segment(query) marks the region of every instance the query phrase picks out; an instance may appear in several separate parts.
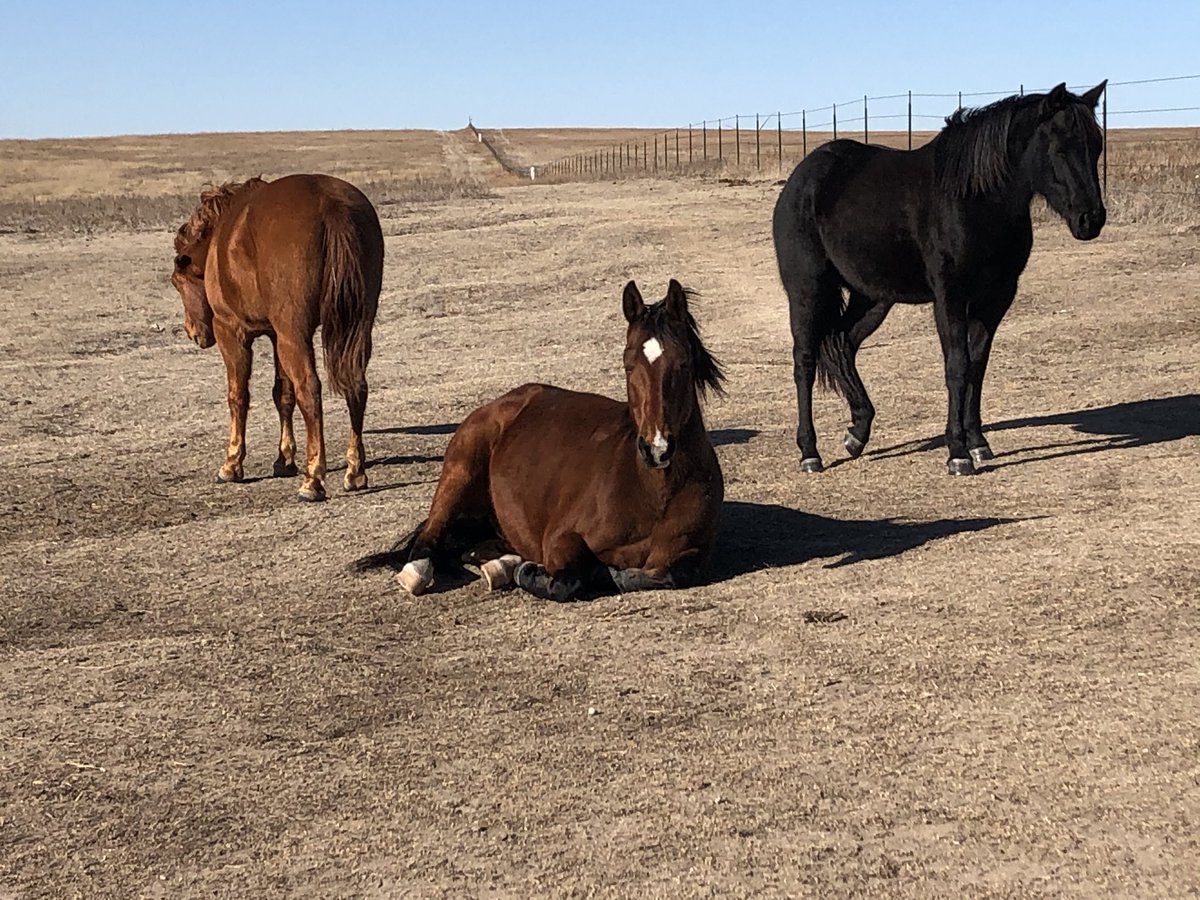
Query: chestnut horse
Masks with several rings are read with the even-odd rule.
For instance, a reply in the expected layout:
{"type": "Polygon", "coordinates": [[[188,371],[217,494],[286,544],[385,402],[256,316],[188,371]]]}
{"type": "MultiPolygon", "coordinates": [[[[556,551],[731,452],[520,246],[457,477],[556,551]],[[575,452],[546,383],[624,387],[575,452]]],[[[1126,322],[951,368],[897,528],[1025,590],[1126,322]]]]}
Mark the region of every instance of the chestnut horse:
{"type": "Polygon", "coordinates": [[[186,334],[204,350],[217,342],[226,365],[231,426],[226,458],[217,475],[218,482],[242,481],[253,339],[268,335],[275,353],[274,401],[279,415],[281,437],[273,472],[276,477],[297,475],[292,416],[298,402],[304,419],[307,439],[307,469],[299,495],[301,500],[324,500],[326,464],[321,393],[313,348],[314,332],[321,327],[326,372],[334,390],[346,397],[351,425],[344,485],[347,491],[367,486],[362,430],[368,390],[365,374],[371,353],[371,334],[381,288],[384,247],[379,218],[369,200],[355,187],[331,176],[301,174],[270,182],[256,178],[202,192],[199,206],[174,237],[176,254],[172,282],[182,297],[186,334]]]}
{"type": "Polygon", "coordinates": [[[391,550],[360,559],[358,569],[405,562],[398,579],[404,588],[417,595],[430,586],[435,566],[448,565],[462,548],[453,546],[471,524],[480,525],[464,559],[479,564],[490,589],[512,581],[533,595],[562,602],[607,593],[683,586],[692,581],[711,550],[723,497],[723,477],[702,416],[701,401],[709,389],[721,393],[724,376],[718,362],[704,346],[688,304],[689,292],[671,279],[665,300],[647,307],[633,280],[624,289],[623,307],[628,326],[624,357],[628,402],[541,384],[523,385],[469,414],[451,439],[428,519],[391,550]]]}

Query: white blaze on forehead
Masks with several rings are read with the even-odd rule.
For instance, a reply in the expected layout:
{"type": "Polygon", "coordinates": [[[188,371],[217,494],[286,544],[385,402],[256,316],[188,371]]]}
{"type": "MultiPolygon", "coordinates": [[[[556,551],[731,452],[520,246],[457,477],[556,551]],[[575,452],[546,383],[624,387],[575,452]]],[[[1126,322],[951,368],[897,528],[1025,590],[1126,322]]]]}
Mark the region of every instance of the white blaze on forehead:
{"type": "Polygon", "coordinates": [[[667,439],[663,437],[661,431],[656,430],[652,444],[653,449],[659,454],[665,453],[669,447],[667,439]]]}
{"type": "Polygon", "coordinates": [[[643,351],[647,359],[650,363],[654,363],[663,353],[663,348],[657,338],[649,338],[643,345],[643,351]]]}

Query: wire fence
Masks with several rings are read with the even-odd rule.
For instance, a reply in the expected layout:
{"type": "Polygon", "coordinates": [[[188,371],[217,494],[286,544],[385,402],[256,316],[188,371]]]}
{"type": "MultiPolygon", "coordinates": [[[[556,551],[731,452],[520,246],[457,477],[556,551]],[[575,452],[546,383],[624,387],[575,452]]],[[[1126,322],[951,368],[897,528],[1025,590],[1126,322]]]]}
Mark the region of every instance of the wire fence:
{"type": "MultiPolygon", "coordinates": [[[[934,138],[948,115],[961,108],[982,106],[1015,93],[1042,93],[1050,89],[1018,86],[1016,90],[941,93],[907,92],[857,98],[814,108],[723,116],[668,129],[639,132],[638,136],[566,155],[530,171],[535,177],[565,180],[732,169],[783,173],[823,142],[846,137],[910,150],[934,138]]],[[[1100,174],[1106,198],[1136,209],[1139,197],[1175,197],[1183,201],[1175,212],[1194,220],[1200,213],[1200,126],[1177,124],[1182,121],[1200,122],[1200,74],[1108,82],[1096,113],[1105,137],[1105,149],[1100,162],[1100,174]],[[1173,121],[1170,126],[1146,127],[1147,121],[1173,121]]],[[[1077,85],[1070,88],[1081,92],[1092,85],[1077,85]]]]}

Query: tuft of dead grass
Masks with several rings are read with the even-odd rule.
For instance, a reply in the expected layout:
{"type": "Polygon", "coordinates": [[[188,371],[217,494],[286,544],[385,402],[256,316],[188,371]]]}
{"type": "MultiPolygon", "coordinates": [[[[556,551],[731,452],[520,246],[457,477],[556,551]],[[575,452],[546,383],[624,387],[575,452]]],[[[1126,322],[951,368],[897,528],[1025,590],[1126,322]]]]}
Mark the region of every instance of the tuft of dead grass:
{"type": "Polygon", "coordinates": [[[464,176],[446,176],[436,177],[419,176],[407,179],[371,180],[357,185],[377,207],[400,204],[444,201],[454,199],[489,199],[497,196],[491,186],[482,179],[464,176]]]}
{"type": "Polygon", "coordinates": [[[162,196],[101,194],[95,196],[0,202],[0,233],[24,233],[93,234],[98,233],[158,230],[177,227],[196,208],[198,192],[190,194],[178,194],[162,196]]]}
{"type": "MultiPolygon", "coordinates": [[[[0,201],[0,233],[39,234],[93,234],[174,229],[189,216],[196,206],[202,184],[193,192],[151,196],[143,194],[114,194],[34,200],[0,201]]],[[[412,178],[370,180],[358,185],[377,208],[400,204],[439,202],[454,199],[487,199],[496,195],[486,182],[475,178],[446,176],[417,176],[412,178]]]]}

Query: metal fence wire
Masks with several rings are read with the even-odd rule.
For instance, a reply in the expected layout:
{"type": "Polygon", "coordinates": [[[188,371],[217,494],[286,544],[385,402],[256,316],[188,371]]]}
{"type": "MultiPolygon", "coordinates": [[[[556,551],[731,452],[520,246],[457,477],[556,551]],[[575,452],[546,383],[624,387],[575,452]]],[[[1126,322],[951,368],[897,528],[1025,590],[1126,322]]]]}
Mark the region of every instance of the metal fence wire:
{"type": "MultiPolygon", "coordinates": [[[[956,109],[981,106],[1028,89],[1022,84],[1016,90],[933,93],[907,91],[861,98],[791,111],[737,113],[661,130],[639,131],[637,137],[565,156],[535,168],[536,176],[570,179],[722,169],[787,171],[821,143],[844,136],[911,150],[932,138],[956,109]]],[[[1107,199],[1135,200],[1139,196],[1177,197],[1192,203],[1191,213],[1200,213],[1200,126],[1145,127],[1148,117],[1200,120],[1200,74],[1108,82],[1096,115],[1106,138],[1100,174],[1107,199]],[[1186,98],[1196,97],[1196,105],[1153,102],[1154,86],[1186,82],[1186,98]]],[[[1073,85],[1071,90],[1084,91],[1092,85],[1073,85]]],[[[1028,92],[1045,92],[1050,88],[1031,88],[1028,92]]]]}

